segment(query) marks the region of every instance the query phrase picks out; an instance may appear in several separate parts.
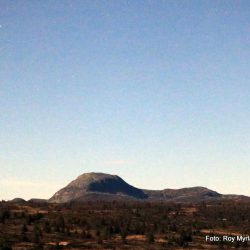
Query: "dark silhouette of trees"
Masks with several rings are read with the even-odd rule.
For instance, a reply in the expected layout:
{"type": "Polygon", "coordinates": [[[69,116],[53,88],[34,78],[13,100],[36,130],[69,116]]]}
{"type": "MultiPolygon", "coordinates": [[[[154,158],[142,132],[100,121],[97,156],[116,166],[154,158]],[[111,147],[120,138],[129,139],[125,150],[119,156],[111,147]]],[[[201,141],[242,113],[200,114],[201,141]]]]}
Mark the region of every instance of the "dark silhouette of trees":
{"type": "Polygon", "coordinates": [[[149,231],[146,236],[147,242],[150,243],[154,243],[155,239],[154,235],[152,231],[149,231]]]}
{"type": "MultiPolygon", "coordinates": [[[[4,247],[10,247],[17,243],[27,244],[29,250],[33,248],[40,249],[49,242],[58,242],[62,241],[69,242],[72,246],[81,249],[81,247],[103,248],[112,249],[114,246],[118,248],[124,244],[132,249],[134,243],[143,248],[161,249],[162,246],[172,249],[187,247],[192,248],[195,244],[199,250],[203,248],[202,243],[204,240],[205,231],[214,230],[214,235],[216,235],[216,229],[233,232],[239,232],[245,235],[250,235],[250,202],[244,202],[226,201],[195,204],[181,204],[154,202],[120,202],[116,201],[108,202],[99,201],[74,204],[27,204],[24,206],[14,205],[7,202],[0,204],[0,250],[4,247]]],[[[228,250],[230,247],[241,248],[248,248],[247,243],[240,242],[232,243],[221,242],[223,243],[213,243],[218,247],[223,247],[228,250]]],[[[49,249],[64,248],[59,245],[50,246],[49,249]]],[[[205,244],[214,244],[209,242],[205,244]]]]}

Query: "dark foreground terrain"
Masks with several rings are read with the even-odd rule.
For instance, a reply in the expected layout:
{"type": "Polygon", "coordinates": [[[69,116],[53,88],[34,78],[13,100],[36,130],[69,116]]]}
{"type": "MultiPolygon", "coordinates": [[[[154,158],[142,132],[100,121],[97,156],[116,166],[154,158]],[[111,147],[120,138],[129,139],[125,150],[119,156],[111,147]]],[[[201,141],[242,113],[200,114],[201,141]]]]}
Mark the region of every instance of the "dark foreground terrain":
{"type": "Polygon", "coordinates": [[[232,243],[226,241],[210,242],[205,240],[205,235],[218,236],[228,235],[235,237],[239,235],[250,235],[250,202],[224,200],[224,201],[203,202],[196,204],[181,204],[161,202],[128,202],[120,201],[106,202],[100,201],[72,204],[57,204],[24,202],[20,201],[12,202],[0,202],[0,249],[114,249],[199,249],[250,249],[250,242],[237,241],[232,243]]]}

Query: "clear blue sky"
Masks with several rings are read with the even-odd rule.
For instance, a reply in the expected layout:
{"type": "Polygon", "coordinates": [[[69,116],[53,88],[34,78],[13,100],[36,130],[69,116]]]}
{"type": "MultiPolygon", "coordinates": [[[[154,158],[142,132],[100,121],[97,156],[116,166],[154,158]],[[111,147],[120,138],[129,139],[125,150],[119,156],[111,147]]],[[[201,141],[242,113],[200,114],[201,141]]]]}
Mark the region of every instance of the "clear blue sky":
{"type": "Polygon", "coordinates": [[[8,199],[18,196],[26,198],[36,197],[47,198],[77,176],[85,172],[104,172],[118,175],[137,187],[154,189],[175,188],[200,185],[225,193],[236,193],[250,195],[249,177],[250,169],[250,1],[236,1],[111,1],[9,1],[0,0],[0,199],[8,199]]]}

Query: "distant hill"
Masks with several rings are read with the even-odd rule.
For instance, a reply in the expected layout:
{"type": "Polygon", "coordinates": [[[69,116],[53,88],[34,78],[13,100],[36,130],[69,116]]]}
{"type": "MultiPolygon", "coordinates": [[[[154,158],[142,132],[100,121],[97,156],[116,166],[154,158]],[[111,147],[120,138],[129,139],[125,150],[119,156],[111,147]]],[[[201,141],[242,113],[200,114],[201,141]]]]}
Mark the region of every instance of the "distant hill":
{"type": "Polygon", "coordinates": [[[15,198],[11,200],[8,202],[15,203],[25,203],[26,201],[22,198],[15,198]]]}
{"type": "Polygon", "coordinates": [[[151,190],[139,189],[129,184],[119,177],[119,176],[101,173],[86,173],[81,175],[66,186],[54,194],[48,201],[52,203],[56,203],[79,202],[93,200],[130,200],[153,201],[162,201],[185,202],[198,202],[212,200],[228,199],[241,200],[250,199],[249,197],[237,195],[223,195],[217,192],[204,187],[196,187],[177,189],[151,190]]]}
{"type": "Polygon", "coordinates": [[[142,190],[153,200],[169,200],[177,202],[193,202],[206,200],[222,198],[222,195],[218,193],[217,192],[204,187],[192,187],[188,188],[174,189],[154,190],[142,190]]]}
{"type": "Polygon", "coordinates": [[[28,200],[28,202],[33,203],[38,203],[39,204],[46,203],[49,201],[45,199],[33,198],[32,198],[28,200]]]}

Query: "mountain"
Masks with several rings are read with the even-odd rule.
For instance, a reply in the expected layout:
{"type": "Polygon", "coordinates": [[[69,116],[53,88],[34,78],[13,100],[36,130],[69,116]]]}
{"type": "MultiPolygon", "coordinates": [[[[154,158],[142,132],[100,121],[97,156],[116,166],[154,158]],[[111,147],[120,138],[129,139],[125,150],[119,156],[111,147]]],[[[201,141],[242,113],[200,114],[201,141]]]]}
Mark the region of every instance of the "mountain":
{"type": "Polygon", "coordinates": [[[8,202],[13,203],[24,203],[27,201],[22,198],[15,198],[11,200],[8,202]]]}
{"type": "Polygon", "coordinates": [[[75,180],[70,183],[65,187],[54,194],[48,202],[63,203],[73,201],[80,201],[98,199],[112,200],[115,199],[147,199],[148,195],[141,190],[130,185],[118,176],[100,173],[87,173],[81,175],[75,180]]]}
{"type": "Polygon", "coordinates": [[[232,199],[235,200],[249,200],[249,197],[237,195],[223,195],[217,192],[204,187],[195,187],[176,189],[152,190],[139,189],[129,184],[117,175],[113,175],[101,173],[86,173],[81,175],[66,186],[54,194],[48,201],[52,203],[56,203],[79,202],[93,200],[130,200],[153,201],[162,201],[185,202],[196,202],[212,200],[232,199]]]}

